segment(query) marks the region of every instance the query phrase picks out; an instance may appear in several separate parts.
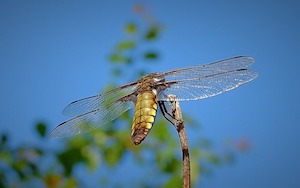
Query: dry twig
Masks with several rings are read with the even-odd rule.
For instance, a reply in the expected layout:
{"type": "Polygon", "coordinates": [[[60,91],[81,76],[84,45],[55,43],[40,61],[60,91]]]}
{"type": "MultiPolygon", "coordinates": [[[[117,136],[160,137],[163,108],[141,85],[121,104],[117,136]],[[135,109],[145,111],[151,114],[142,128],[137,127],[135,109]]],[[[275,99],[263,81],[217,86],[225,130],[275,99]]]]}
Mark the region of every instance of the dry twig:
{"type": "Polygon", "coordinates": [[[173,99],[171,102],[171,106],[173,123],[178,133],[181,145],[183,158],[183,170],[182,174],[183,180],[183,188],[189,188],[191,187],[190,178],[190,162],[189,153],[188,142],[184,125],[184,121],[183,121],[181,109],[179,103],[176,96],[174,95],[168,96],[173,99]]]}

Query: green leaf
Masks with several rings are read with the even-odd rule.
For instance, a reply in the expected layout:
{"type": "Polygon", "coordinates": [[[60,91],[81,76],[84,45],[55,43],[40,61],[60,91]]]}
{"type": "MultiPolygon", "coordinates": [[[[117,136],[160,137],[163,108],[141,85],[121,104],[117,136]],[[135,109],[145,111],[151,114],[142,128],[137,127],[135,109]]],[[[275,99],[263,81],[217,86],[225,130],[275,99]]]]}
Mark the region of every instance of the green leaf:
{"type": "MultiPolygon", "coordinates": [[[[192,155],[195,153],[192,151],[190,156],[192,156],[190,160],[191,174],[191,180],[192,184],[195,184],[198,180],[199,182],[199,178],[202,176],[202,169],[200,167],[202,166],[199,164],[199,160],[195,157],[193,157],[197,155],[192,155]]],[[[197,150],[199,150],[199,148],[195,148],[194,151],[197,150]]]]}
{"type": "Polygon", "coordinates": [[[152,135],[156,137],[159,141],[165,141],[171,138],[170,131],[168,127],[168,125],[167,120],[160,118],[156,120],[155,124],[155,128],[152,129],[151,134],[152,135]]]}
{"type": "Polygon", "coordinates": [[[217,155],[213,154],[212,154],[208,156],[208,159],[212,164],[216,165],[221,163],[219,162],[221,162],[219,157],[217,155]]]}
{"type": "Polygon", "coordinates": [[[153,40],[157,38],[159,30],[159,27],[157,26],[152,26],[147,32],[145,36],[145,39],[148,40],[153,40]]]}
{"type": "MultiPolygon", "coordinates": [[[[91,137],[87,136],[90,134],[85,134],[87,135],[81,135],[74,137],[73,138],[69,140],[68,147],[73,148],[82,148],[87,145],[89,145],[91,141],[91,137]]],[[[82,122],[82,123],[78,125],[81,126],[88,126],[91,125],[85,122],[82,122]]]]}
{"type": "Polygon", "coordinates": [[[65,181],[63,186],[60,187],[64,188],[74,188],[78,187],[78,183],[76,179],[72,177],[68,177],[70,178],[66,178],[68,179],[65,181]]]}
{"type": "Polygon", "coordinates": [[[113,167],[120,162],[120,160],[123,156],[125,152],[125,148],[121,145],[123,144],[119,142],[118,141],[117,139],[116,143],[103,149],[104,158],[107,164],[111,167],[113,167]]]}
{"type": "Polygon", "coordinates": [[[146,52],[148,53],[144,54],[144,58],[150,60],[154,60],[158,58],[158,54],[155,52],[146,52]]]}
{"type": "Polygon", "coordinates": [[[122,55],[118,54],[114,54],[116,53],[110,55],[110,60],[112,63],[121,62],[125,59],[124,58],[122,55]]]}
{"type": "Polygon", "coordinates": [[[0,144],[2,148],[7,142],[7,135],[6,134],[2,134],[1,137],[1,139],[0,144]]]}
{"type": "Polygon", "coordinates": [[[110,57],[110,62],[113,63],[123,63],[130,64],[132,63],[132,59],[128,57],[123,56],[125,55],[115,53],[113,54],[111,54],[110,57]]]}
{"type": "Polygon", "coordinates": [[[25,167],[26,169],[26,165],[27,165],[25,160],[16,160],[18,161],[14,161],[11,165],[12,167],[18,175],[20,179],[24,180],[26,178],[26,174],[24,172],[25,167]]]}
{"type": "Polygon", "coordinates": [[[31,169],[32,173],[32,174],[37,175],[39,175],[39,171],[38,166],[34,163],[28,162],[28,167],[31,169]]]}
{"type": "Polygon", "coordinates": [[[118,49],[123,50],[131,49],[135,47],[135,42],[129,41],[123,41],[125,42],[120,42],[117,46],[118,49]]]}
{"type": "Polygon", "coordinates": [[[181,166],[181,160],[180,162],[177,158],[173,157],[169,157],[171,158],[165,160],[163,165],[162,163],[161,166],[162,164],[162,168],[163,172],[167,173],[171,173],[171,174],[175,172],[178,172],[178,168],[179,170],[181,166]]]}
{"type": "Polygon", "coordinates": [[[137,31],[137,27],[134,23],[130,23],[126,25],[125,28],[126,33],[131,34],[135,34],[137,31]]]}
{"type": "Polygon", "coordinates": [[[36,125],[36,130],[41,137],[45,137],[46,133],[46,125],[44,123],[40,122],[36,125]]]}
{"type": "Polygon", "coordinates": [[[163,187],[166,188],[168,188],[181,187],[183,183],[182,178],[181,176],[177,175],[176,176],[172,176],[168,181],[163,187]]]}
{"type": "Polygon", "coordinates": [[[4,162],[4,161],[8,163],[12,162],[14,159],[11,152],[10,152],[6,150],[3,151],[4,148],[1,148],[2,151],[0,153],[0,161],[4,162]]]}
{"type": "Polygon", "coordinates": [[[3,188],[7,186],[7,183],[5,182],[6,178],[6,176],[1,170],[0,173],[0,187],[3,188]]]}
{"type": "Polygon", "coordinates": [[[78,148],[73,148],[66,150],[61,153],[57,155],[59,161],[63,164],[65,172],[65,175],[70,175],[72,172],[73,168],[76,164],[81,162],[85,162],[86,160],[82,155],[81,150],[78,148]]]}

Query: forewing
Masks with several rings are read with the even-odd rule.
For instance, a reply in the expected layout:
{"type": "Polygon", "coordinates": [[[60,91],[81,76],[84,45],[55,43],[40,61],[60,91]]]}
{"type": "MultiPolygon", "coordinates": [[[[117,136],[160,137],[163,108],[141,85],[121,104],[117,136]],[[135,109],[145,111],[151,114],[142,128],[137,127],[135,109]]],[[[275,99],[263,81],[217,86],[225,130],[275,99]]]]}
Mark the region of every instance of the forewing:
{"type": "Polygon", "coordinates": [[[136,82],[132,82],[132,83],[127,84],[114,89],[108,91],[98,95],[93,96],[78,100],[75,101],[66,106],[63,111],[63,115],[71,117],[77,116],[83,114],[94,111],[101,110],[98,108],[102,108],[109,104],[109,103],[114,101],[133,92],[136,88],[136,82]]]}
{"type": "Polygon", "coordinates": [[[178,100],[196,100],[211,97],[233,89],[256,78],[258,75],[257,71],[251,70],[246,68],[254,62],[254,58],[242,56],[217,62],[191,68],[181,69],[177,71],[173,71],[171,75],[171,71],[163,74],[166,74],[165,79],[165,83],[161,83],[168,88],[166,88],[161,90],[158,96],[158,100],[162,100],[166,101],[171,100],[166,96],[171,94],[177,96],[178,100]]]}
{"type": "Polygon", "coordinates": [[[190,67],[174,70],[162,73],[161,74],[165,79],[166,81],[173,80],[178,80],[195,78],[203,78],[212,75],[219,74],[225,72],[241,69],[245,69],[255,62],[254,58],[247,56],[237,56],[239,57],[235,57],[215,62],[203,65],[201,65],[190,67]]]}
{"type": "Polygon", "coordinates": [[[64,137],[66,137],[76,135],[82,133],[88,132],[95,129],[100,127],[108,123],[116,118],[126,111],[134,106],[133,102],[129,100],[118,100],[113,102],[104,108],[99,108],[78,116],[62,123],[55,128],[51,133],[51,137],[59,138],[64,137]]]}

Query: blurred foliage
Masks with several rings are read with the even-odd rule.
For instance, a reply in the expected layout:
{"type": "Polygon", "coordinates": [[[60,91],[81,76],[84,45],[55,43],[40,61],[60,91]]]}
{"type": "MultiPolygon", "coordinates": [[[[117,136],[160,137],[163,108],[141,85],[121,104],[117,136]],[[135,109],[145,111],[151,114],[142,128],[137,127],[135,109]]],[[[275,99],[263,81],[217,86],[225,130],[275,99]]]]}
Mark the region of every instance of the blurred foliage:
{"type": "MultiPolygon", "coordinates": [[[[0,143],[0,187],[43,187],[54,188],[86,187],[86,181],[94,172],[102,174],[97,178],[95,186],[110,187],[152,187],[181,187],[182,183],[181,173],[182,169],[182,161],[181,150],[175,129],[164,119],[158,114],[154,127],[144,142],[136,147],[130,139],[130,131],[132,120],[131,112],[127,112],[100,130],[96,130],[90,133],[59,141],[61,146],[59,150],[49,147],[53,142],[48,139],[49,132],[46,125],[41,122],[36,124],[35,129],[44,145],[35,146],[23,144],[22,146],[15,147],[9,146],[9,136],[2,133],[0,143]],[[134,169],[140,169],[140,173],[135,173],[136,177],[120,179],[113,174],[119,170],[119,166],[129,160],[131,157],[131,163],[135,163],[133,167],[126,170],[124,175],[134,173],[134,169]],[[78,168],[83,171],[88,170],[91,174],[77,175],[78,168]]],[[[126,39],[118,42],[109,57],[112,69],[113,80],[124,80],[123,73],[141,63],[152,61],[158,61],[160,55],[150,46],[161,37],[162,27],[142,5],[138,4],[133,8],[138,17],[139,22],[130,22],[123,27],[126,39]]],[[[232,162],[237,152],[247,150],[249,143],[245,140],[238,142],[227,142],[223,148],[223,152],[215,152],[210,141],[206,139],[200,138],[190,148],[192,183],[197,183],[202,176],[210,174],[212,167],[232,162]]],[[[136,78],[148,71],[141,69],[135,74],[136,78]]],[[[198,125],[189,128],[199,131],[198,125]]],[[[106,88],[110,89],[113,85],[106,88]]],[[[191,117],[186,117],[191,120],[191,117]]]]}
{"type": "Polygon", "coordinates": [[[46,134],[46,127],[44,123],[43,122],[39,122],[38,124],[37,122],[36,129],[37,131],[41,137],[44,137],[46,134]]]}

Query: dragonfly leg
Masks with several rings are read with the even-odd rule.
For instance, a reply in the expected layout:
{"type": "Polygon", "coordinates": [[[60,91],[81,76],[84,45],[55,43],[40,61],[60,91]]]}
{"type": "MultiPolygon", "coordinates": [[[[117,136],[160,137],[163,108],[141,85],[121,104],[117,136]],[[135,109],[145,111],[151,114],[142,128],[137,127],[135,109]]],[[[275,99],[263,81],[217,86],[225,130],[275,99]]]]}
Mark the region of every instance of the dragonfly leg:
{"type": "Polygon", "coordinates": [[[174,118],[168,111],[165,105],[165,102],[163,101],[158,101],[159,106],[163,116],[172,124],[174,125],[173,118],[174,118]]]}

